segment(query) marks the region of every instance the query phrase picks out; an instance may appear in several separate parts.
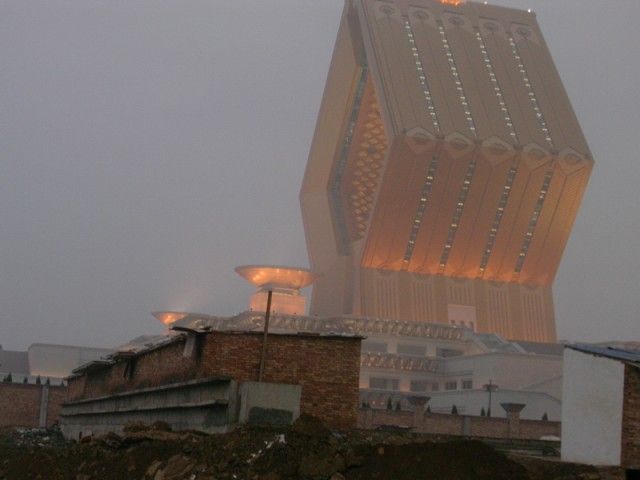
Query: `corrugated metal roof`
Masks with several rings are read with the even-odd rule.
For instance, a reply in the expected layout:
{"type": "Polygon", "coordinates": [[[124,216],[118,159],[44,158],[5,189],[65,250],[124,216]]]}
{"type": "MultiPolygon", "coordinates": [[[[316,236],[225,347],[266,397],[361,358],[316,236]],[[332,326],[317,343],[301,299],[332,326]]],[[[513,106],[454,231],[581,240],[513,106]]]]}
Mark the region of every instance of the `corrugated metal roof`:
{"type": "Polygon", "coordinates": [[[622,349],[611,347],[606,347],[587,344],[572,344],[565,347],[578,351],[616,360],[633,365],[640,368],[640,352],[636,351],[622,349]]]}

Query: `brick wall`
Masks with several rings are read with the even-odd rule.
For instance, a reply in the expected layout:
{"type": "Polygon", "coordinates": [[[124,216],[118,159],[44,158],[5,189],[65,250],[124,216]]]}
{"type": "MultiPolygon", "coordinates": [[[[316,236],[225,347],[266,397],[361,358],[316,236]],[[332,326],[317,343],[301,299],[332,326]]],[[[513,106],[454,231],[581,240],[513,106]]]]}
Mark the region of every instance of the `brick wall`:
{"type": "Polygon", "coordinates": [[[132,359],[120,361],[113,365],[93,370],[89,374],[69,379],[69,399],[93,398],[131,390],[149,387],[166,383],[172,383],[201,377],[195,357],[183,357],[184,341],[181,337],[176,341],[157,349],[151,350],[143,355],[132,359]],[[125,376],[128,367],[131,373],[125,376]],[[126,367],[129,361],[130,366],[126,367]]]}
{"type": "MultiPolygon", "coordinates": [[[[334,337],[311,335],[279,335],[269,335],[264,377],[264,381],[278,383],[302,385],[301,412],[317,416],[334,428],[347,428],[355,426],[357,421],[358,387],[360,356],[360,338],[334,337]]],[[[262,334],[257,332],[214,332],[200,336],[201,345],[190,356],[184,357],[184,339],[142,354],[136,358],[133,374],[125,377],[126,361],[121,361],[112,366],[93,371],[69,380],[70,399],[92,398],[129,390],[211,376],[228,376],[240,382],[257,380],[262,342],[262,334]]]]}
{"type": "MultiPolygon", "coordinates": [[[[0,426],[16,426],[34,428],[39,426],[39,422],[41,397],[44,386],[31,384],[4,383],[0,383],[0,426]]],[[[47,426],[51,426],[58,420],[62,402],[66,397],[67,388],[59,386],[49,386],[49,396],[47,412],[47,426]]]]}
{"type": "Polygon", "coordinates": [[[622,431],[622,466],[633,468],[640,468],[640,369],[629,365],[625,365],[624,399],[623,406],[622,431]]]}
{"type": "Polygon", "coordinates": [[[53,387],[49,386],[49,392],[47,410],[47,426],[51,426],[55,423],[57,423],[61,413],[62,405],[66,399],[68,395],[68,387],[53,387]]]}
{"type": "MultiPolygon", "coordinates": [[[[509,421],[505,418],[457,415],[430,413],[425,413],[423,417],[418,419],[419,424],[415,432],[445,435],[466,435],[475,437],[537,439],[546,435],[560,436],[560,423],[547,421],[519,420],[519,429],[517,433],[509,433],[509,421]]],[[[376,428],[380,426],[390,426],[415,427],[415,416],[413,412],[366,409],[360,409],[358,425],[362,428],[376,428]]]]}
{"type": "MultiPolygon", "coordinates": [[[[347,428],[355,426],[357,418],[359,368],[360,364],[360,340],[346,337],[331,337],[288,335],[275,335],[269,337],[264,378],[266,382],[297,384],[302,385],[301,412],[317,416],[334,428],[347,428]]],[[[213,341],[206,342],[203,352],[203,362],[202,369],[209,375],[227,375],[239,381],[256,380],[258,375],[262,336],[258,334],[221,334],[213,333],[213,341]]]]}

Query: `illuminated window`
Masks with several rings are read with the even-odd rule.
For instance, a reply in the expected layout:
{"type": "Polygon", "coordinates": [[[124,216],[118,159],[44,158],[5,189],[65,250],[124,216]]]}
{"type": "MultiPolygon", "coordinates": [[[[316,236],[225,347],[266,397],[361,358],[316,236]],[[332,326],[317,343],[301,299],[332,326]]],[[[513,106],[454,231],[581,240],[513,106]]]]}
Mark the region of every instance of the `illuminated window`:
{"type": "Polygon", "coordinates": [[[427,113],[430,117],[435,130],[438,134],[440,131],[440,127],[436,111],[434,106],[425,71],[421,61],[417,46],[415,41],[414,34],[409,21],[405,19],[404,24],[405,32],[407,37],[414,61],[418,78],[424,98],[427,109],[427,113]]]}
{"type": "Polygon", "coordinates": [[[515,167],[511,167],[508,173],[498,205],[486,244],[483,250],[480,266],[480,273],[483,273],[487,265],[494,246],[499,226],[502,219],[513,184],[517,171],[515,167]]]}
{"type": "Polygon", "coordinates": [[[513,56],[518,65],[518,69],[521,74],[523,82],[528,91],[528,96],[533,108],[534,112],[536,112],[536,117],[542,133],[549,146],[553,147],[553,141],[546,121],[540,109],[539,104],[525,66],[519,53],[518,48],[512,35],[509,35],[509,44],[511,48],[513,56]]]}
{"type": "Polygon", "coordinates": [[[544,201],[548,192],[552,176],[552,170],[549,170],[546,174],[539,194],[535,205],[534,210],[524,237],[522,245],[517,261],[516,260],[515,272],[518,273],[522,270],[526,256],[532,240],[534,231],[540,216],[544,201]]]}
{"type": "Polygon", "coordinates": [[[492,85],[506,124],[509,130],[509,133],[513,140],[517,142],[517,135],[513,125],[513,122],[505,102],[503,93],[499,83],[496,77],[495,72],[484,41],[480,32],[476,31],[475,35],[478,42],[489,77],[492,85]]]}
{"type": "Polygon", "coordinates": [[[443,251],[441,255],[439,264],[441,270],[446,266],[457,230],[461,219],[464,207],[476,166],[475,156],[470,162],[465,175],[462,187],[458,195],[458,199],[452,220],[448,232],[447,237],[443,251]]]}
{"type": "Polygon", "coordinates": [[[437,155],[433,157],[429,166],[421,192],[419,203],[415,213],[408,242],[403,259],[405,263],[409,262],[412,256],[415,246],[415,244],[422,220],[427,207],[427,203],[433,184],[436,171],[438,164],[438,157],[437,155]]]}
{"type": "Polygon", "coordinates": [[[476,128],[469,105],[456,64],[455,60],[448,41],[444,27],[439,25],[439,29],[441,40],[453,79],[456,86],[456,90],[464,112],[468,127],[474,137],[476,137],[476,128]]]}

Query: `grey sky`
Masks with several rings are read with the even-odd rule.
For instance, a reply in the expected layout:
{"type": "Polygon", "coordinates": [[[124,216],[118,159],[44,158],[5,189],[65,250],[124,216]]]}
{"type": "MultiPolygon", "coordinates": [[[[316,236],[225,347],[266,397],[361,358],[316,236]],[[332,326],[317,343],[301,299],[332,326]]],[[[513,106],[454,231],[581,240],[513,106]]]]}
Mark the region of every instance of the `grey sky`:
{"type": "MultiPolygon", "coordinates": [[[[183,309],[227,315],[244,309],[253,289],[233,273],[233,266],[246,263],[308,264],[297,198],[342,8],[342,0],[235,0],[231,2],[186,0],[0,0],[0,345],[19,350],[36,341],[111,346],[143,333],[155,333],[163,329],[148,313],[158,309],[183,309]]],[[[636,190],[640,177],[637,142],[640,105],[640,49],[635,24],[640,15],[638,0],[503,0],[490,2],[534,9],[597,163],[554,286],[559,337],[575,340],[640,339],[640,255],[637,251],[640,219],[636,190]]]]}

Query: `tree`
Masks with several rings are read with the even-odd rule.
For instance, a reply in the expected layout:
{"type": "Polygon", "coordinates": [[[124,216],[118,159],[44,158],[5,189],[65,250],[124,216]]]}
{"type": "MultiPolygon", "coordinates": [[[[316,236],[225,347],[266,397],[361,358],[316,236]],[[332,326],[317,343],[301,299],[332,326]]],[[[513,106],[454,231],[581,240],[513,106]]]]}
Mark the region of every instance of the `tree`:
{"type": "Polygon", "coordinates": [[[26,376],[24,376],[23,380],[23,384],[27,384],[28,382],[28,377],[26,376]]]}
{"type": "Polygon", "coordinates": [[[391,397],[388,398],[386,409],[390,411],[393,410],[393,403],[391,397]]]}
{"type": "Polygon", "coordinates": [[[401,412],[401,406],[400,401],[398,401],[395,406],[395,411],[399,412],[400,410],[401,412]]]}
{"type": "Polygon", "coordinates": [[[45,385],[48,386],[51,384],[50,379],[48,376],[45,382],[45,385]]]}
{"type": "Polygon", "coordinates": [[[4,377],[3,380],[4,383],[12,383],[12,373],[10,373],[4,377]]]}
{"type": "Polygon", "coordinates": [[[452,407],[451,412],[452,415],[458,415],[458,411],[456,406],[455,403],[452,407]]]}
{"type": "Polygon", "coordinates": [[[485,417],[486,415],[486,413],[484,407],[482,407],[480,414],[480,416],[485,417]]]}
{"type": "Polygon", "coordinates": [[[430,405],[427,405],[426,411],[427,413],[431,413],[431,410],[430,405]]]}
{"type": "Polygon", "coordinates": [[[37,385],[41,385],[42,381],[41,383],[41,377],[39,375],[36,377],[35,384],[37,385]]]}
{"type": "Polygon", "coordinates": [[[548,421],[548,417],[547,412],[544,412],[543,416],[542,417],[542,421],[548,421]]]}

